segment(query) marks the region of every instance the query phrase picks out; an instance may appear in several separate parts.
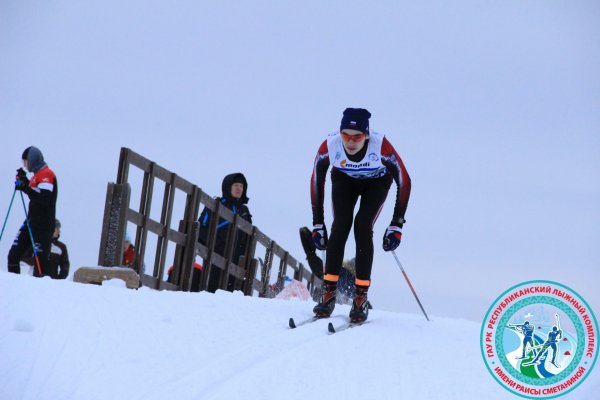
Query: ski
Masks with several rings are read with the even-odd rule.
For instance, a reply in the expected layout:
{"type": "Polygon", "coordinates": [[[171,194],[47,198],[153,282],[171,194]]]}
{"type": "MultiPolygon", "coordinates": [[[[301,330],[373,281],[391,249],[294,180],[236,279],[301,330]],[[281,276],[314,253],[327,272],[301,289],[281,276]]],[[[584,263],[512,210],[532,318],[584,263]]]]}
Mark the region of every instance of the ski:
{"type": "Polygon", "coordinates": [[[328,330],[329,334],[333,334],[339,332],[349,329],[361,326],[367,323],[367,321],[363,321],[365,322],[357,322],[359,323],[351,322],[347,322],[343,324],[336,326],[335,327],[331,321],[328,325],[328,330]]]}
{"type": "Polygon", "coordinates": [[[290,329],[294,329],[303,325],[314,322],[320,319],[322,319],[315,316],[314,316],[301,321],[300,320],[297,324],[294,319],[295,318],[289,318],[289,327],[290,329]]]}
{"type": "Polygon", "coordinates": [[[331,318],[340,318],[344,316],[340,315],[332,315],[334,316],[326,317],[319,317],[313,316],[309,318],[302,320],[298,322],[295,321],[294,318],[289,318],[289,320],[288,324],[290,329],[294,329],[301,326],[318,321],[319,320],[331,318]]]}

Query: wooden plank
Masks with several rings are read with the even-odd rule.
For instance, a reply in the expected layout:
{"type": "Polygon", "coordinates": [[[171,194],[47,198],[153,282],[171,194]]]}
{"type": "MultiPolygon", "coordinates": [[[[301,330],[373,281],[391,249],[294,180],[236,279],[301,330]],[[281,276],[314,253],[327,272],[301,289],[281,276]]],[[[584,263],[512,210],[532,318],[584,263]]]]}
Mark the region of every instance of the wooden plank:
{"type": "Polygon", "coordinates": [[[217,232],[217,225],[219,210],[221,207],[221,203],[213,200],[213,204],[215,205],[214,211],[211,212],[210,217],[209,228],[207,242],[206,246],[208,251],[204,259],[203,270],[201,277],[200,290],[207,290],[208,283],[210,274],[213,267],[213,263],[212,259],[217,255],[214,250],[217,232]]]}
{"type": "Polygon", "coordinates": [[[98,265],[103,266],[112,266],[108,264],[111,256],[107,254],[107,250],[109,242],[110,227],[111,217],[111,212],[113,199],[114,189],[116,184],[112,183],[108,183],[107,188],[104,213],[103,220],[101,237],[98,260],[98,265]]]}
{"type": "Polygon", "coordinates": [[[160,254],[157,254],[159,262],[158,265],[158,270],[156,275],[161,282],[163,278],[169,241],[168,236],[169,229],[171,222],[173,204],[175,193],[175,188],[172,186],[176,176],[174,173],[170,173],[169,183],[165,184],[165,188],[161,213],[161,224],[163,228],[157,243],[157,253],[160,251],[160,254]]]}
{"type": "Polygon", "coordinates": [[[168,240],[173,242],[178,245],[183,246],[185,246],[187,241],[186,240],[187,237],[186,234],[169,228],[168,232],[167,237],[168,240]]]}
{"type": "Polygon", "coordinates": [[[154,182],[153,171],[155,163],[151,161],[150,166],[150,170],[144,174],[144,180],[140,202],[140,212],[143,216],[142,224],[137,227],[136,238],[136,259],[135,264],[136,270],[139,274],[143,267],[145,255],[147,239],[147,223],[149,219],[153,192],[154,182]]]}
{"type": "Polygon", "coordinates": [[[174,182],[173,180],[173,186],[178,190],[180,190],[188,195],[189,195],[193,194],[196,188],[196,186],[190,182],[178,175],[175,178],[174,182]]]}
{"type": "Polygon", "coordinates": [[[120,153],[118,168],[117,179],[116,184],[124,184],[128,182],[129,164],[128,158],[131,151],[130,149],[122,147],[120,153]]]}
{"type": "MultiPolygon", "coordinates": [[[[222,289],[227,290],[230,272],[229,274],[234,248],[236,245],[236,239],[237,233],[235,228],[239,215],[234,213],[234,217],[232,223],[227,228],[227,237],[225,247],[225,266],[224,271],[221,276],[219,287],[222,289]]],[[[226,209],[224,206],[222,209],[226,209]]]]}
{"type": "Polygon", "coordinates": [[[150,173],[152,170],[152,165],[155,163],[148,159],[133,151],[129,151],[128,157],[127,157],[129,164],[134,166],[140,169],[145,173],[150,173]]]}
{"type": "Polygon", "coordinates": [[[272,240],[258,228],[257,228],[255,232],[257,242],[267,248],[271,245],[272,240]]]}

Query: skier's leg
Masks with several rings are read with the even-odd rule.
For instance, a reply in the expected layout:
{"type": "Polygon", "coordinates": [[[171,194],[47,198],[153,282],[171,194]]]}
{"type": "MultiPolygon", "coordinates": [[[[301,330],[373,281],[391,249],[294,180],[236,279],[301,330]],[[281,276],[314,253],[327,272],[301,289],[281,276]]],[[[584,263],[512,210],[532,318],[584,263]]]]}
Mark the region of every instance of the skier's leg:
{"type": "Polygon", "coordinates": [[[555,364],[557,352],[557,345],[554,343],[553,343],[549,346],[552,348],[553,352],[552,360],[552,364],[555,364]]]}
{"type": "MultiPolygon", "coordinates": [[[[362,281],[370,281],[374,250],[373,243],[373,227],[382,209],[391,184],[391,177],[385,176],[365,183],[361,195],[360,205],[354,221],[354,234],[356,242],[356,258],[355,262],[356,274],[356,279],[362,281]]],[[[362,283],[368,285],[367,282],[362,283]]]]}
{"type": "Polygon", "coordinates": [[[349,177],[342,173],[332,173],[332,195],[333,221],[330,235],[328,243],[325,264],[325,279],[327,279],[327,275],[339,276],[340,269],[342,265],[346,242],[351,229],[354,210],[358,198],[358,194],[356,188],[357,181],[349,177]]]}
{"type": "Polygon", "coordinates": [[[373,260],[373,227],[381,211],[391,184],[391,178],[385,177],[364,183],[363,190],[361,194],[361,203],[354,222],[354,232],[356,243],[356,258],[355,262],[356,274],[355,282],[356,284],[356,292],[350,314],[350,318],[352,322],[364,322],[368,317],[369,304],[367,295],[370,284],[370,279],[373,260]]]}
{"type": "Polygon", "coordinates": [[[358,197],[353,180],[342,173],[332,173],[332,192],[333,220],[330,237],[328,243],[325,264],[325,274],[323,278],[322,291],[321,297],[318,303],[314,308],[313,311],[317,317],[329,317],[335,307],[337,284],[343,259],[345,245],[351,228],[354,209],[358,197]]]}
{"type": "Polygon", "coordinates": [[[23,255],[31,248],[31,242],[25,222],[19,230],[15,239],[9,251],[7,259],[8,263],[8,271],[14,273],[20,274],[20,260],[23,255]]]}
{"type": "MultiPolygon", "coordinates": [[[[527,337],[524,339],[523,346],[523,358],[524,358],[527,352],[527,346],[528,344],[531,349],[534,346],[532,337],[527,337]]],[[[535,357],[535,352],[534,355],[535,357]]]]}

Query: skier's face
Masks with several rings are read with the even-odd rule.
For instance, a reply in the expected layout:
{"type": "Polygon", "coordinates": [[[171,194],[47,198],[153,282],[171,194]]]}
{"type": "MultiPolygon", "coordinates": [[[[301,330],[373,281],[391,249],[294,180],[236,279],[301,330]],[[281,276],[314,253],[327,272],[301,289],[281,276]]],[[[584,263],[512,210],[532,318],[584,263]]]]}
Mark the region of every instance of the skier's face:
{"type": "Polygon", "coordinates": [[[361,150],[364,146],[366,141],[366,134],[358,130],[344,129],[341,133],[343,145],[347,153],[351,155],[355,154],[361,150]]]}
{"type": "Polygon", "coordinates": [[[24,169],[28,171],[29,171],[28,166],[28,160],[24,159],[23,161],[22,159],[24,169]]]}

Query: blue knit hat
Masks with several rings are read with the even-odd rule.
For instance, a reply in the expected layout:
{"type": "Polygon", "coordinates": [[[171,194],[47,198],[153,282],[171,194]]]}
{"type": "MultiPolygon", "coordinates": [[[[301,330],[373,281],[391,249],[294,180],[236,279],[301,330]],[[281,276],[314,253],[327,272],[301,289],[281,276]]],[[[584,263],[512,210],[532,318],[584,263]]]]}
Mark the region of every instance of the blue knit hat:
{"type": "Polygon", "coordinates": [[[371,117],[371,113],[368,110],[360,108],[346,108],[343,114],[340,127],[340,131],[347,129],[357,130],[367,134],[369,133],[369,118],[371,117]]]}

